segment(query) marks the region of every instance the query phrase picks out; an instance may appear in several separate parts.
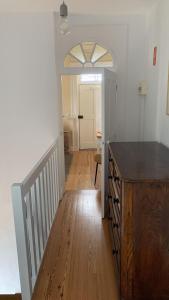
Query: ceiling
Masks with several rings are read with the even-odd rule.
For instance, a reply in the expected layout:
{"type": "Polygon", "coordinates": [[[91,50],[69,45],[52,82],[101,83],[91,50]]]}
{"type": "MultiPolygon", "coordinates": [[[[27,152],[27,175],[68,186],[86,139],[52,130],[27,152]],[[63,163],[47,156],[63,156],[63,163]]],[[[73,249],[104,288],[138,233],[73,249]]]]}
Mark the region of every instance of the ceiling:
{"type": "MultiPolygon", "coordinates": [[[[69,7],[71,13],[80,14],[92,14],[109,15],[123,13],[121,14],[132,13],[130,14],[137,13],[144,13],[150,10],[156,3],[161,0],[91,0],[65,0],[69,7]]],[[[59,0],[0,0],[0,11],[2,12],[23,11],[27,12],[28,11],[56,11],[59,7],[62,0],[58,1],[59,0]]]]}

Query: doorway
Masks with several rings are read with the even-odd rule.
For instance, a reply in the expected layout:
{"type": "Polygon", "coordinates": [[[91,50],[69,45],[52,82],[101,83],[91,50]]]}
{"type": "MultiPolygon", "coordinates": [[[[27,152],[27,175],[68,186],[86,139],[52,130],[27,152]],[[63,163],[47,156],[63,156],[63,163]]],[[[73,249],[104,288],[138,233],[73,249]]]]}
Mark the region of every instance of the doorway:
{"type": "MultiPolygon", "coordinates": [[[[102,132],[101,133],[101,138],[99,132],[98,135],[99,146],[101,149],[101,157],[102,161],[101,170],[101,185],[100,183],[101,195],[102,216],[104,219],[108,205],[107,202],[108,196],[107,183],[108,173],[107,175],[108,169],[108,143],[114,141],[118,141],[117,135],[118,123],[117,117],[118,107],[117,102],[118,104],[117,98],[118,100],[117,76],[116,72],[103,68],[94,68],[96,67],[90,68],[86,67],[82,69],[80,68],[64,68],[60,76],[61,82],[61,87],[62,85],[63,76],[68,75],[77,75],[100,74],[102,75],[101,90],[101,128],[102,132]]],[[[77,152],[79,149],[79,141],[76,141],[75,137],[71,136],[71,134],[67,132],[67,134],[71,140],[75,139],[76,143],[78,145],[77,152]]],[[[71,122],[76,128],[77,131],[80,127],[74,125],[76,124],[71,118],[71,122]]],[[[74,84],[72,84],[72,88],[74,88],[74,84]]],[[[63,120],[64,115],[61,119],[63,120]]]]}
{"type": "Polygon", "coordinates": [[[65,167],[66,177],[66,188],[70,189],[72,184],[72,189],[100,189],[101,185],[101,164],[99,164],[95,183],[96,165],[97,165],[96,158],[96,153],[101,156],[102,119],[102,74],[81,74],[79,75],[62,75],[61,79],[62,87],[62,116],[64,136],[65,167]]]}

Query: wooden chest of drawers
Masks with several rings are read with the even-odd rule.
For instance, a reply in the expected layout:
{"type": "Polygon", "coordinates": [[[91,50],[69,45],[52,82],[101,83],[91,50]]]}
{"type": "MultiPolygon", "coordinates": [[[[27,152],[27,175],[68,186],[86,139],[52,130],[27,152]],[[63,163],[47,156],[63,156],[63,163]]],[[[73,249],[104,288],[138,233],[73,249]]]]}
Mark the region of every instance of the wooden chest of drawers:
{"type": "Polygon", "coordinates": [[[126,300],[165,300],[169,299],[169,150],[164,146],[155,142],[149,142],[145,143],[111,143],[109,146],[108,187],[107,200],[109,211],[109,215],[110,231],[112,239],[112,249],[120,290],[121,299],[126,300]]]}

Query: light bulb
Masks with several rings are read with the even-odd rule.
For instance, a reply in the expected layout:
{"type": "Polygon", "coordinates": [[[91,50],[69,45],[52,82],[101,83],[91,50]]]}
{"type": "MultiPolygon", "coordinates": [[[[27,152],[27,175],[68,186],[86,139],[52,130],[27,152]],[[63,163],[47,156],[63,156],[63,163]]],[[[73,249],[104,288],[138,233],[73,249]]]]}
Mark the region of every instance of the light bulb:
{"type": "Polygon", "coordinates": [[[70,32],[68,17],[64,17],[60,16],[59,25],[60,33],[63,35],[68,35],[70,32]]]}

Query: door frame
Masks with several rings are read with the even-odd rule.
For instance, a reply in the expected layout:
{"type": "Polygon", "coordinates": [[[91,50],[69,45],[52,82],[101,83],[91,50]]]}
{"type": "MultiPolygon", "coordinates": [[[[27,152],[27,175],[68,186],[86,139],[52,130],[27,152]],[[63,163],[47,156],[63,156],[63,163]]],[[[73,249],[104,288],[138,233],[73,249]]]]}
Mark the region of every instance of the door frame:
{"type": "MultiPolygon", "coordinates": [[[[107,70],[107,69],[113,73],[117,73],[112,70],[113,69],[103,68],[99,68],[94,67],[90,68],[63,68],[61,72],[59,72],[59,79],[58,77],[60,84],[60,91],[62,90],[62,84],[61,82],[62,76],[67,75],[71,75],[92,74],[102,74],[102,78],[103,78],[101,85],[101,96],[102,94],[101,100],[101,104],[102,112],[101,116],[102,132],[102,161],[106,162],[105,161],[105,148],[107,141],[105,141],[105,120],[106,122],[105,113],[105,70],[107,70]]],[[[106,210],[105,212],[106,204],[105,206],[106,201],[105,196],[105,166],[106,165],[102,164],[101,184],[101,200],[102,214],[102,218],[106,217],[105,216],[106,210]]],[[[60,92],[60,103],[62,103],[62,93],[60,92]]],[[[64,134],[63,131],[63,121],[62,124],[62,135],[64,134]]]]}

